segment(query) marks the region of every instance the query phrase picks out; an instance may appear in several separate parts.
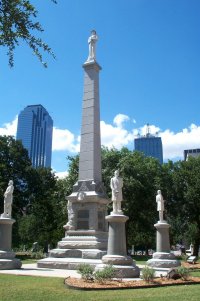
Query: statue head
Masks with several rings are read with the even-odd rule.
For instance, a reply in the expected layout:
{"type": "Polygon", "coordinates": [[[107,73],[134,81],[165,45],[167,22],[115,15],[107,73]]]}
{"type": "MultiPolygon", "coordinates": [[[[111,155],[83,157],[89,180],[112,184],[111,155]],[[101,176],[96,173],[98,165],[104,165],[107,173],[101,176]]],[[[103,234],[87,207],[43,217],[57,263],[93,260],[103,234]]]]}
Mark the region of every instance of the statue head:
{"type": "Polygon", "coordinates": [[[157,194],[161,194],[161,190],[159,190],[158,189],[157,194]]]}
{"type": "Polygon", "coordinates": [[[119,170],[116,170],[114,173],[117,178],[119,175],[119,170]]]}
{"type": "Polygon", "coordinates": [[[13,181],[11,179],[8,184],[9,185],[13,185],[13,181]]]}
{"type": "Polygon", "coordinates": [[[78,201],[82,201],[85,197],[85,193],[83,191],[79,191],[81,192],[78,192],[77,197],[78,197],[78,201]]]}
{"type": "Polygon", "coordinates": [[[92,30],[91,33],[91,35],[96,35],[96,31],[94,30],[92,30]]]}

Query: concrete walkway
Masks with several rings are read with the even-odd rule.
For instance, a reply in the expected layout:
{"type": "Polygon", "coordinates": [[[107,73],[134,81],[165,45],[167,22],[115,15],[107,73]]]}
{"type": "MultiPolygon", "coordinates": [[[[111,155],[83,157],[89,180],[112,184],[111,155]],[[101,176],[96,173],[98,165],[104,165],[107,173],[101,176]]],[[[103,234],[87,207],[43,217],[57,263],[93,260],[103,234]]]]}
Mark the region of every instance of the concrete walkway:
{"type": "MultiPolygon", "coordinates": [[[[81,278],[81,275],[75,270],[60,269],[40,268],[37,267],[37,263],[33,263],[35,264],[23,264],[21,269],[5,270],[0,270],[0,274],[10,274],[22,276],[33,276],[52,277],[66,278],[68,277],[81,278]]],[[[155,272],[155,277],[159,277],[161,273],[164,277],[167,273],[168,269],[157,269],[155,272]]],[[[141,270],[144,266],[145,265],[137,265],[140,269],[141,270]]],[[[132,279],[127,278],[123,280],[136,280],[136,278],[132,279]]],[[[138,280],[140,279],[139,277],[138,280]]]]}
{"type": "Polygon", "coordinates": [[[75,270],[57,269],[41,268],[37,268],[37,264],[36,263],[34,264],[23,264],[21,269],[11,270],[0,270],[0,274],[8,274],[28,276],[36,276],[51,277],[55,277],[66,278],[70,276],[73,277],[77,278],[81,278],[81,275],[75,270]]]}

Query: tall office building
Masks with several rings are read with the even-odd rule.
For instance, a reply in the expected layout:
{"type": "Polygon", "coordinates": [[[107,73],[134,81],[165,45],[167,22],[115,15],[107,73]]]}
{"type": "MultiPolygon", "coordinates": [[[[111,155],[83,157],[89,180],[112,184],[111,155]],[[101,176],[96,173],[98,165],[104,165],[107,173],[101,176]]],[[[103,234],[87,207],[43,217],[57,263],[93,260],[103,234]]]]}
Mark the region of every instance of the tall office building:
{"type": "Polygon", "coordinates": [[[200,156],[200,149],[187,149],[189,150],[184,150],[184,160],[187,161],[188,159],[188,157],[192,157],[196,158],[200,156]]]}
{"type": "Polygon", "coordinates": [[[155,135],[150,134],[149,130],[149,126],[147,124],[147,134],[144,136],[139,137],[134,140],[135,148],[136,152],[137,151],[143,152],[145,156],[148,156],[153,157],[158,159],[161,164],[163,163],[163,153],[162,142],[161,137],[153,136],[155,135]]]}
{"type": "Polygon", "coordinates": [[[28,150],[29,158],[31,159],[33,167],[37,168],[38,167],[51,167],[52,140],[53,123],[52,119],[46,110],[43,106],[39,104],[40,105],[30,105],[26,107],[23,111],[21,111],[18,117],[18,121],[17,134],[16,139],[21,140],[24,147],[28,150]]]}

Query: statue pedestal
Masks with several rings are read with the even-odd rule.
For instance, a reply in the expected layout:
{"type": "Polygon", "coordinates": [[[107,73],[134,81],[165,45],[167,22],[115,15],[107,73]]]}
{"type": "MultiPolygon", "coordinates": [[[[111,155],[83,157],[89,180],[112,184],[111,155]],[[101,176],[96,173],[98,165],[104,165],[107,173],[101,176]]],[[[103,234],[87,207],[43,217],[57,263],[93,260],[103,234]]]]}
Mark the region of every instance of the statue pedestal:
{"type": "Polygon", "coordinates": [[[0,268],[1,270],[12,269],[16,269],[21,268],[21,264],[22,265],[20,260],[15,258],[15,253],[11,251],[12,239],[12,226],[15,221],[14,219],[9,218],[5,218],[1,217],[0,220],[0,268]]]}
{"type": "Polygon", "coordinates": [[[154,268],[172,268],[180,266],[180,261],[176,259],[175,255],[172,253],[170,253],[169,229],[170,225],[165,221],[160,222],[159,220],[155,225],[154,225],[157,231],[156,234],[156,251],[153,255],[153,258],[147,261],[147,265],[154,268]]]}
{"type": "MultiPolygon", "coordinates": [[[[101,262],[102,256],[106,254],[108,236],[107,225],[105,218],[107,211],[107,207],[108,200],[104,192],[103,184],[98,182],[98,184],[93,181],[80,181],[74,185],[72,194],[66,198],[72,202],[72,208],[74,213],[73,222],[73,229],[67,229],[64,238],[57,243],[57,248],[50,251],[49,256],[50,257],[39,260],[37,265],[39,268],[76,269],[82,263],[87,263],[93,266],[101,262]],[[85,197],[81,200],[78,199],[78,195],[81,191],[85,197]]],[[[67,226],[63,227],[67,228],[67,226]]]]}
{"type": "Polygon", "coordinates": [[[121,278],[132,278],[139,277],[140,272],[138,267],[136,266],[135,261],[133,261],[131,257],[127,255],[126,244],[126,240],[125,223],[129,218],[122,214],[115,214],[111,213],[113,214],[106,216],[106,219],[109,223],[108,246],[107,255],[102,257],[102,263],[96,267],[96,270],[100,270],[104,268],[107,264],[113,265],[116,271],[116,277],[121,278]]]}

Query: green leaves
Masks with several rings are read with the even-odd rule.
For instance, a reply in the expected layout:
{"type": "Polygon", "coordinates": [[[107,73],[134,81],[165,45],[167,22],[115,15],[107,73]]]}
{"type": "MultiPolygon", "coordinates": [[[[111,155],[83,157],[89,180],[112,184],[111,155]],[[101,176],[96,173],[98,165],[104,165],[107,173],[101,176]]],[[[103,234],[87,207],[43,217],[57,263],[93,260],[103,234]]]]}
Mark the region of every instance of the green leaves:
{"type": "MultiPolygon", "coordinates": [[[[38,13],[34,6],[27,0],[0,0],[0,45],[8,48],[9,65],[13,68],[14,62],[14,51],[17,45],[19,46],[20,41],[25,42],[32,50],[44,67],[47,67],[47,63],[43,61],[43,57],[40,51],[46,52],[55,58],[55,56],[48,44],[44,43],[42,39],[33,34],[33,32],[40,33],[44,30],[41,25],[38,21],[34,21],[37,17],[38,13]]],[[[52,2],[56,3],[56,1],[52,0],[52,2]]]]}

